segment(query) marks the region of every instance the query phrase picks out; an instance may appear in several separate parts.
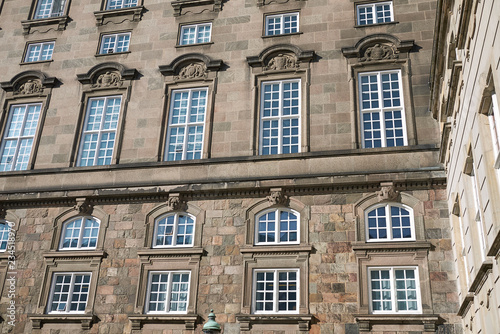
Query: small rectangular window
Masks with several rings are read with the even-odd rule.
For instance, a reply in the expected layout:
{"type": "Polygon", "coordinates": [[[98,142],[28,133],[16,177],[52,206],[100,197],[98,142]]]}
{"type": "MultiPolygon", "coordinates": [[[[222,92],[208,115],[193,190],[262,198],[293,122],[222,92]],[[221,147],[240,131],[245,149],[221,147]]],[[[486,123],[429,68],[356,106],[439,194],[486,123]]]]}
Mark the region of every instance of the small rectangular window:
{"type": "Polygon", "coordinates": [[[390,147],[407,145],[406,126],[403,98],[401,84],[401,70],[387,71],[364,73],[359,73],[359,92],[362,142],[364,148],[390,147]]]}
{"type": "Polygon", "coordinates": [[[293,13],[288,13],[272,15],[267,15],[265,21],[265,35],[268,36],[287,34],[296,33],[299,31],[299,15],[298,11],[293,13]]]}
{"type": "Polygon", "coordinates": [[[34,19],[41,19],[53,17],[63,16],[66,2],[66,0],[39,0],[35,12],[34,19]]]}
{"type": "Polygon", "coordinates": [[[36,103],[32,104],[11,105],[0,148],[0,171],[26,170],[30,159],[32,148],[36,133],[42,105],[41,103],[36,103]]]}
{"type": "Polygon", "coordinates": [[[169,161],[201,159],[202,157],[205,125],[208,89],[206,88],[195,88],[197,89],[176,90],[172,92],[172,96],[169,113],[167,140],[165,152],[165,160],[169,161]]]}
{"type": "Polygon", "coordinates": [[[107,165],[111,164],[116,139],[116,135],[121,106],[121,96],[109,96],[111,97],[90,98],[88,102],[87,110],[85,119],[80,147],[80,151],[77,166],[107,165]]]}
{"type": "Polygon", "coordinates": [[[373,3],[369,4],[357,5],[357,15],[358,25],[365,25],[385,23],[394,21],[393,14],[393,8],[392,1],[385,2],[373,3]]]}
{"type": "Polygon", "coordinates": [[[282,313],[298,313],[299,297],[299,269],[272,269],[260,270],[254,270],[253,301],[253,312],[257,314],[282,313]]]}
{"type": "Polygon", "coordinates": [[[145,305],[145,313],[154,314],[163,314],[167,313],[174,314],[186,314],[189,303],[190,279],[190,272],[181,272],[173,271],[171,272],[150,272],[149,276],[147,298],[145,305]]]}
{"type": "Polygon", "coordinates": [[[106,10],[110,10],[117,9],[133,7],[138,6],[138,0],[108,0],[107,3],[106,10]]]}
{"type": "Polygon", "coordinates": [[[58,273],[53,275],[51,291],[49,296],[49,300],[47,308],[47,313],[85,313],[87,303],[89,296],[91,273],[58,273]]]}
{"type": "Polygon", "coordinates": [[[106,54],[126,52],[129,50],[129,46],[131,33],[127,32],[128,33],[122,33],[102,35],[101,39],[101,43],[100,47],[99,54],[106,54]]]}
{"type": "Polygon", "coordinates": [[[202,23],[198,24],[181,26],[180,40],[178,44],[183,45],[198,44],[205,43],[209,43],[211,39],[211,31],[212,23],[202,23]]]}
{"type": "Polygon", "coordinates": [[[24,62],[31,62],[44,61],[51,60],[54,48],[55,42],[53,41],[47,41],[49,42],[32,43],[28,44],[27,50],[24,62]]]}
{"type": "Polygon", "coordinates": [[[418,271],[416,267],[407,268],[393,267],[388,268],[368,268],[369,274],[369,280],[371,308],[372,313],[421,313],[420,289],[419,286],[418,271]]]}
{"type": "Polygon", "coordinates": [[[300,120],[301,96],[300,91],[301,85],[301,81],[297,79],[262,83],[261,96],[260,139],[260,155],[298,153],[300,150],[300,120]]]}

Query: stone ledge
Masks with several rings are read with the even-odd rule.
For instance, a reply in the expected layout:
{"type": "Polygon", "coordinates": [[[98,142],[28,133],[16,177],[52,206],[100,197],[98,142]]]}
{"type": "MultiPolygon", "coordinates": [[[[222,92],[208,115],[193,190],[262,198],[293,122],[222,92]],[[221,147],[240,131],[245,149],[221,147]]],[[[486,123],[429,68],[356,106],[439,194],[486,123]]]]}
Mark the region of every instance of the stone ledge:
{"type": "Polygon", "coordinates": [[[311,314],[285,314],[263,315],[236,314],[236,319],[240,324],[240,331],[250,331],[252,325],[257,324],[297,324],[299,327],[299,331],[307,332],[309,329],[310,323],[313,317],[311,314]]]}
{"type": "Polygon", "coordinates": [[[360,314],[354,316],[358,324],[360,332],[366,332],[370,331],[372,326],[377,324],[381,324],[385,325],[390,324],[398,325],[403,324],[407,324],[424,325],[424,332],[435,332],[437,324],[441,322],[441,318],[437,315],[429,314],[381,314],[359,315],[360,314]]]}
{"type": "Polygon", "coordinates": [[[77,251],[79,250],[61,250],[59,251],[53,251],[45,252],[43,253],[43,257],[47,259],[50,258],[97,258],[102,258],[107,256],[107,253],[105,251],[87,250],[77,251]]]}
{"type": "Polygon", "coordinates": [[[141,19],[142,13],[144,9],[144,6],[138,6],[134,7],[124,8],[110,10],[96,11],[94,13],[96,20],[96,26],[100,26],[106,23],[104,20],[116,17],[123,17],[123,21],[128,20],[132,22],[139,22],[141,19]]]}
{"type": "Polygon", "coordinates": [[[312,252],[312,245],[267,245],[269,246],[261,245],[257,246],[249,246],[241,247],[240,250],[241,253],[275,253],[288,252],[292,253],[307,252],[312,252]]]}
{"type": "Polygon", "coordinates": [[[413,241],[401,242],[397,241],[395,242],[352,242],[352,247],[353,251],[358,252],[384,252],[391,251],[412,251],[424,249],[429,250],[432,246],[430,242],[426,241],[413,241]]]}
{"type": "MultiPolygon", "coordinates": [[[[55,17],[41,19],[25,20],[21,22],[23,29],[23,35],[28,35],[33,27],[48,26],[53,26],[57,25],[54,30],[64,30],[69,19],[68,15],[59,16],[55,17]]],[[[49,29],[51,28],[53,27],[49,27],[49,29]]]]}
{"type": "Polygon", "coordinates": [[[28,314],[28,319],[31,320],[33,329],[41,329],[45,323],[81,323],[82,329],[86,330],[91,328],[93,323],[98,319],[95,315],[85,315],[87,314],[77,315],[52,314],[38,315],[28,314]]]}
{"type": "Polygon", "coordinates": [[[191,256],[196,255],[200,256],[204,254],[204,249],[200,247],[173,247],[171,248],[155,248],[141,249],[137,251],[138,256],[143,257],[153,257],[184,256],[188,257],[191,256]]]}
{"type": "Polygon", "coordinates": [[[457,311],[457,315],[462,317],[463,318],[464,318],[471,306],[474,299],[474,295],[472,293],[468,293],[465,297],[462,303],[458,312],[457,311]]]}
{"type": "Polygon", "coordinates": [[[155,324],[176,323],[181,324],[185,324],[186,330],[195,330],[195,324],[198,319],[198,314],[188,314],[184,315],[180,314],[175,315],[129,315],[128,317],[132,324],[132,330],[138,330],[142,329],[143,324],[149,324],[147,323],[155,324]]]}
{"type": "Polygon", "coordinates": [[[208,5],[213,5],[213,7],[212,11],[215,12],[219,12],[222,8],[222,0],[176,0],[171,2],[171,4],[174,9],[174,16],[177,17],[181,15],[181,12],[182,8],[187,7],[199,6],[208,5]]]}
{"type": "Polygon", "coordinates": [[[486,281],[488,277],[488,276],[492,271],[493,265],[493,261],[490,259],[486,259],[481,265],[468,291],[475,294],[479,293],[479,292],[486,281]]]}

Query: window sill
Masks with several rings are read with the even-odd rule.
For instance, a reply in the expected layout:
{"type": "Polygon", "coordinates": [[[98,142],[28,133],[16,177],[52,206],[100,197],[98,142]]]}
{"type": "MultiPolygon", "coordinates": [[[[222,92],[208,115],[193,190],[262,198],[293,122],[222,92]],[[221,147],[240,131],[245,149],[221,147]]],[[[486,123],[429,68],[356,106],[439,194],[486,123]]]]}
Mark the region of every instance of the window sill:
{"type": "Polygon", "coordinates": [[[355,25],[354,28],[363,28],[372,27],[381,26],[397,24],[400,22],[398,21],[391,21],[393,22],[378,23],[362,25],[355,25]]]}
{"type": "Polygon", "coordinates": [[[54,29],[59,31],[64,30],[69,19],[67,15],[62,16],[40,19],[25,20],[21,22],[23,29],[23,34],[25,35],[29,34],[33,27],[47,26],[51,26],[47,29],[55,28],[54,29]],[[57,25],[57,27],[51,27],[57,25]]]}
{"type": "Polygon", "coordinates": [[[138,330],[142,329],[143,324],[155,324],[176,323],[185,324],[186,330],[195,330],[195,324],[198,319],[198,314],[188,314],[184,315],[180,314],[175,315],[129,315],[128,317],[132,324],[132,330],[138,330]]]}
{"type": "Polygon", "coordinates": [[[379,252],[399,250],[404,251],[429,250],[431,247],[431,243],[426,241],[408,241],[404,242],[398,241],[392,242],[352,242],[352,247],[353,251],[358,252],[379,252]]]}
{"type": "Polygon", "coordinates": [[[137,253],[140,257],[151,257],[172,256],[184,255],[191,256],[201,256],[204,252],[203,248],[197,247],[173,247],[171,248],[155,248],[138,250],[137,253]]]}
{"type": "Polygon", "coordinates": [[[122,55],[131,53],[131,51],[128,51],[124,52],[111,53],[101,54],[95,54],[95,57],[102,57],[116,55],[122,55]]]}
{"type": "Polygon", "coordinates": [[[51,60],[36,61],[30,62],[23,62],[19,63],[19,65],[23,65],[36,64],[40,64],[49,63],[53,62],[52,58],[51,60]]]}
{"type": "Polygon", "coordinates": [[[284,253],[282,252],[298,253],[305,252],[309,253],[313,250],[311,245],[259,245],[257,246],[245,246],[240,248],[240,252],[243,254],[248,253],[284,253]]]}
{"type": "Polygon", "coordinates": [[[476,294],[480,292],[480,291],[487,279],[489,274],[492,273],[493,264],[493,260],[487,259],[481,265],[469,289],[469,292],[472,293],[476,294]]]}
{"type": "Polygon", "coordinates": [[[174,9],[174,16],[177,17],[181,15],[181,12],[182,8],[187,7],[199,6],[208,5],[213,5],[213,7],[212,11],[217,12],[219,12],[222,8],[222,0],[176,0],[171,2],[171,4],[174,9]]]}
{"type": "Polygon", "coordinates": [[[381,324],[385,325],[390,324],[394,324],[398,325],[403,324],[420,325],[424,325],[424,332],[435,332],[437,324],[441,321],[440,317],[436,315],[430,314],[382,314],[384,315],[376,314],[370,315],[353,315],[358,323],[360,332],[369,332],[373,325],[381,324]]]}
{"type": "Polygon", "coordinates": [[[300,331],[308,331],[312,319],[312,315],[308,314],[284,314],[262,315],[257,315],[237,314],[236,319],[240,324],[240,331],[250,331],[252,324],[297,324],[300,331]]]}
{"type": "Polygon", "coordinates": [[[98,11],[94,12],[96,20],[96,25],[100,26],[107,23],[111,21],[112,18],[118,17],[123,20],[119,22],[113,22],[116,23],[121,23],[127,20],[134,22],[139,22],[141,19],[142,13],[144,9],[144,6],[136,6],[138,7],[133,7],[117,9],[109,10],[98,11]]]}
{"type": "Polygon", "coordinates": [[[96,321],[97,317],[94,315],[65,315],[57,314],[35,315],[31,315],[29,314],[27,319],[31,320],[33,329],[41,329],[45,323],[81,323],[82,329],[87,330],[92,327],[92,323],[96,321]]]}
{"type": "Polygon", "coordinates": [[[64,260],[87,259],[92,259],[100,261],[103,258],[107,256],[107,254],[105,251],[87,250],[61,250],[59,251],[51,251],[43,253],[44,259],[64,260]]]}
{"type": "Polygon", "coordinates": [[[260,36],[264,39],[272,38],[277,37],[283,37],[299,35],[303,34],[303,32],[298,32],[294,33],[283,34],[271,35],[266,35],[260,36]]]}
{"type": "Polygon", "coordinates": [[[198,43],[182,45],[179,44],[174,47],[176,48],[183,48],[187,47],[202,46],[208,46],[214,44],[214,42],[209,42],[205,43],[198,43]]]}

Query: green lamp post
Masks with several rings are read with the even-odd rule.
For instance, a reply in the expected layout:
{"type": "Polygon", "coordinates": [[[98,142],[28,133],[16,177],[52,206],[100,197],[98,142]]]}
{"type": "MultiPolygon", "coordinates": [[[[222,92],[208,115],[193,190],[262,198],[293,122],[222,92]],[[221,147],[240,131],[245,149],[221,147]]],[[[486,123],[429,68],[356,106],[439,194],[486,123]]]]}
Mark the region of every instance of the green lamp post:
{"type": "Polygon", "coordinates": [[[208,316],[208,320],[203,327],[203,333],[208,334],[217,334],[221,333],[221,327],[215,320],[215,315],[213,312],[213,308],[208,316]]]}

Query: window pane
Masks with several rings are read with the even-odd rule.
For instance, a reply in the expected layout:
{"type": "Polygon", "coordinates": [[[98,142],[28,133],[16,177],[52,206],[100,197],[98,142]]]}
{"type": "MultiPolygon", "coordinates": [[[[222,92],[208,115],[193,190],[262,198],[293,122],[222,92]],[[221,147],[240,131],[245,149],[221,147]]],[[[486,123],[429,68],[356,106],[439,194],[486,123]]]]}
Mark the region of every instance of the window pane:
{"type": "Polygon", "coordinates": [[[2,252],[6,250],[8,241],[10,228],[8,224],[6,223],[0,223],[0,252],[2,252]]]}

